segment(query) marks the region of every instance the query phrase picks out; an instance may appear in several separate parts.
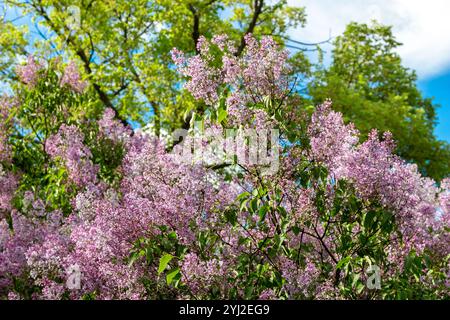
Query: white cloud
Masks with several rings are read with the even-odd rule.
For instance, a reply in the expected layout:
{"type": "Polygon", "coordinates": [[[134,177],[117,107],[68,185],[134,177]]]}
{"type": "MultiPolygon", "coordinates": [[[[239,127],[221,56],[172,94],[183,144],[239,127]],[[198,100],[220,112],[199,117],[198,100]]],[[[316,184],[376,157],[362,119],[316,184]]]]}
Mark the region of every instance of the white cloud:
{"type": "Polygon", "coordinates": [[[407,67],[415,69],[421,79],[432,77],[450,69],[450,0],[430,0],[426,1],[420,0],[288,0],[290,5],[306,6],[307,17],[307,27],[291,31],[292,39],[315,42],[329,38],[330,33],[333,37],[342,33],[348,23],[352,21],[363,22],[370,22],[373,18],[384,24],[392,25],[394,34],[399,42],[404,43],[398,51],[407,67]]]}

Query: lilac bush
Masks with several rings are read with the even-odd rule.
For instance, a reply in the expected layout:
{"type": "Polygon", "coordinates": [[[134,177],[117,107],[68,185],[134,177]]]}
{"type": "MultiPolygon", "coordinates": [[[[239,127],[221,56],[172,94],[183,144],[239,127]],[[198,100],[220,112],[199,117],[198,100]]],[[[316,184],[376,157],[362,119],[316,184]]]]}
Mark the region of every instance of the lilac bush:
{"type": "MultiPolygon", "coordinates": [[[[43,171],[40,181],[16,164],[18,145],[14,137],[0,135],[0,215],[0,297],[14,299],[332,299],[448,297],[450,188],[448,179],[439,183],[422,176],[414,165],[394,155],[395,143],[390,133],[379,134],[375,129],[364,142],[352,124],[344,123],[342,115],[332,110],[332,101],[326,101],[312,112],[303,109],[296,118],[286,117],[297,98],[290,95],[292,83],[289,74],[288,55],[269,37],[258,41],[248,34],[246,49],[241,57],[235,57],[236,48],[226,36],[216,36],[210,41],[202,37],[198,44],[199,54],[190,58],[174,48],[174,62],[186,78],[186,89],[207,107],[201,120],[206,129],[219,135],[236,126],[259,131],[276,127],[280,132],[276,147],[280,149],[278,171],[263,175],[259,166],[235,159],[219,167],[188,161],[177,150],[192,140],[193,127],[180,145],[174,146],[159,137],[132,130],[116,119],[114,110],[108,108],[94,119],[73,118],[35,135],[36,152],[41,155],[43,171]],[[70,205],[61,208],[44,195],[43,184],[56,188],[51,195],[63,193],[70,205]],[[370,288],[368,267],[379,266],[382,286],[377,289],[370,288]],[[81,284],[75,288],[67,286],[67,280],[76,265],[81,284]],[[293,135],[300,138],[294,143],[289,139],[293,135]],[[290,124],[292,120],[299,122],[295,129],[290,124]]],[[[77,95],[83,95],[84,87],[72,63],[55,84],[63,91],[67,84],[77,95]]],[[[36,63],[32,60],[18,72],[25,84],[39,85],[36,63]]],[[[1,115],[5,120],[11,111],[2,105],[1,115]]]]}

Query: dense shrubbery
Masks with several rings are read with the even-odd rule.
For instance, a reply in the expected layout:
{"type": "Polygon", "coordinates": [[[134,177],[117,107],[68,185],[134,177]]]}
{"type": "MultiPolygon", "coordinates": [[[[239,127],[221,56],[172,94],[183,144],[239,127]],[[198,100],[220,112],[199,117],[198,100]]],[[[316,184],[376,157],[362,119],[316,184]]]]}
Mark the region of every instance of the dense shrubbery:
{"type": "Polygon", "coordinates": [[[202,105],[201,111],[188,110],[185,116],[191,120],[191,129],[180,144],[168,136],[162,138],[125,126],[112,109],[103,110],[92,100],[73,63],[64,67],[58,60],[46,65],[33,58],[16,70],[22,82],[16,88],[14,96],[1,99],[0,163],[0,297],[11,299],[186,299],[285,299],[448,298],[449,252],[450,180],[436,182],[419,174],[416,167],[393,154],[395,143],[391,134],[372,131],[366,141],[360,141],[358,131],[350,124],[345,124],[341,114],[332,110],[331,100],[315,108],[298,108],[299,97],[291,93],[293,84],[287,55],[269,36],[259,41],[248,35],[245,39],[247,45],[242,56],[236,57],[234,43],[225,36],[216,36],[210,41],[200,37],[197,55],[188,57],[178,50],[172,51],[175,64],[188,81],[186,87],[202,105]],[[221,135],[229,128],[255,129],[258,134],[276,128],[279,134],[271,150],[279,164],[278,170],[268,172],[259,164],[249,164],[238,157],[224,157],[221,163],[212,165],[207,161],[217,156],[208,139],[201,140],[203,161],[193,158],[186,159],[182,149],[197,139],[198,129],[221,135]],[[370,268],[380,270],[381,288],[367,287],[370,268]],[[67,279],[74,268],[81,272],[80,287],[67,287],[67,279]]]}

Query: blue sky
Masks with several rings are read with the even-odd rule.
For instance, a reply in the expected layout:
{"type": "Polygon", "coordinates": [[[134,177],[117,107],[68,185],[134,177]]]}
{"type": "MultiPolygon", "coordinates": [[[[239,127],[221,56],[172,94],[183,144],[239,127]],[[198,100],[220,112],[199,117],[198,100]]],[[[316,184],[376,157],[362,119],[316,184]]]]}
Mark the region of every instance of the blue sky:
{"type": "Polygon", "coordinates": [[[433,97],[436,99],[434,101],[442,106],[438,109],[439,121],[435,131],[436,134],[440,139],[450,141],[450,70],[446,70],[446,72],[441,75],[434,76],[427,79],[419,81],[419,87],[426,97],[433,97]]]}
{"type": "MultiPolygon", "coordinates": [[[[374,19],[384,24],[393,26],[393,32],[397,39],[403,44],[398,50],[405,66],[415,70],[418,75],[418,85],[426,97],[434,97],[436,102],[442,106],[438,110],[439,123],[435,132],[439,138],[450,142],[450,38],[448,34],[450,30],[450,20],[448,16],[450,11],[450,0],[305,0],[288,0],[289,5],[306,7],[307,21],[305,28],[298,28],[290,32],[291,38],[302,41],[313,42],[318,42],[341,34],[350,21],[369,22],[374,19]]],[[[330,59],[329,53],[332,46],[325,47],[327,53],[325,60],[330,59]]]]}

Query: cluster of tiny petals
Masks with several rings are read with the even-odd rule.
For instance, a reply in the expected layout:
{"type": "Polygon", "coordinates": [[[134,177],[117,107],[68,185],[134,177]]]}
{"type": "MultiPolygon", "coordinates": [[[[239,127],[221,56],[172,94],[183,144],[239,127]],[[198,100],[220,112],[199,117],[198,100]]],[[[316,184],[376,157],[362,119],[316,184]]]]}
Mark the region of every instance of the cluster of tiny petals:
{"type": "Polygon", "coordinates": [[[325,164],[332,174],[337,178],[345,177],[346,173],[346,169],[345,165],[353,153],[354,148],[358,141],[358,132],[352,124],[345,125],[341,114],[332,110],[331,107],[332,103],[329,99],[317,108],[316,112],[312,115],[309,131],[312,159],[325,164]]]}
{"type": "Polygon", "coordinates": [[[392,154],[393,144],[390,135],[385,135],[383,141],[378,141],[378,132],[374,131],[369,135],[369,139],[358,147],[353,157],[348,163],[348,179],[354,182],[361,194],[368,198],[377,198],[383,206],[395,212],[403,235],[417,251],[421,252],[426,247],[434,246],[433,241],[441,241],[430,233],[429,230],[439,233],[443,226],[435,223],[438,205],[436,201],[437,188],[431,179],[422,177],[419,173],[416,165],[409,164],[392,154]]]}
{"type": "Polygon", "coordinates": [[[116,143],[121,143],[126,144],[130,136],[132,131],[129,127],[125,127],[115,119],[115,113],[113,109],[107,108],[104,112],[102,118],[98,122],[100,133],[111,140],[116,143]]]}
{"type": "MultiPolygon", "coordinates": [[[[188,245],[195,241],[195,233],[188,227],[193,220],[202,223],[202,215],[199,216],[198,208],[203,208],[203,216],[210,216],[214,207],[221,207],[234,200],[240,190],[231,190],[224,185],[219,189],[214,188],[208,180],[203,168],[199,166],[183,165],[175,161],[159,140],[148,136],[143,137],[136,134],[128,137],[129,141],[126,155],[123,164],[124,178],[119,190],[113,190],[96,180],[89,178],[89,183],[85,183],[86,188],[81,190],[73,201],[74,211],[69,217],[55,224],[48,225],[36,222],[18,214],[19,220],[14,223],[14,236],[11,236],[7,226],[2,226],[6,231],[1,233],[6,245],[0,244],[1,248],[14,247],[17,258],[10,253],[4,255],[5,264],[0,260],[0,264],[5,270],[5,274],[19,274],[27,267],[34,283],[42,288],[42,293],[35,298],[44,299],[61,298],[63,294],[70,294],[71,298],[79,298],[86,293],[96,292],[99,299],[142,299],[145,295],[145,289],[140,280],[147,271],[144,264],[137,263],[131,268],[127,261],[134,241],[145,235],[158,232],[157,225],[170,225],[176,232],[181,242],[188,245]],[[83,278],[81,290],[69,291],[59,283],[56,278],[65,278],[67,269],[74,265],[78,266],[83,278]],[[17,268],[11,269],[14,264],[17,268]]],[[[72,175],[86,171],[82,166],[73,167],[73,161],[85,165],[90,156],[88,148],[82,144],[83,136],[77,128],[72,126],[62,126],[58,134],[50,138],[45,148],[52,157],[63,159],[74,182],[83,182],[72,175]]],[[[121,137],[128,131],[106,113],[99,125],[104,134],[112,134],[112,137],[121,137]]],[[[32,193],[27,192],[24,197],[24,206],[28,216],[37,219],[42,216],[40,202],[32,193]]],[[[204,262],[212,270],[220,270],[216,262],[204,262]]],[[[12,283],[4,283],[7,288],[12,283]]],[[[207,270],[205,276],[210,277],[207,270]]]]}
{"type": "Polygon", "coordinates": [[[273,300],[277,299],[277,297],[275,293],[272,289],[267,289],[260,293],[259,300],[273,300]]]}
{"type": "Polygon", "coordinates": [[[214,105],[219,98],[218,89],[222,87],[229,87],[239,105],[245,105],[250,102],[259,101],[262,97],[269,96],[280,99],[285,95],[288,85],[286,74],[289,69],[287,62],[288,54],[286,50],[281,50],[271,37],[265,37],[259,42],[250,34],[245,35],[246,49],[241,57],[235,57],[236,48],[226,35],[214,36],[210,43],[203,36],[198,40],[197,47],[198,55],[188,58],[183,53],[176,49],[172,50],[172,58],[175,64],[183,75],[190,78],[185,87],[197,99],[201,100],[210,105],[214,105]],[[213,66],[213,57],[210,53],[210,47],[211,43],[217,46],[222,52],[222,66],[213,66]]]}
{"type": "Polygon", "coordinates": [[[198,50],[204,55],[198,55],[187,59],[184,54],[177,49],[173,49],[171,53],[173,61],[177,66],[180,72],[185,76],[191,77],[185,86],[187,90],[189,90],[196,99],[205,101],[206,104],[213,105],[218,99],[218,90],[221,80],[220,71],[209,65],[211,57],[208,53],[208,49],[206,41],[202,36],[197,44],[198,50]]]}
{"type": "Polygon", "coordinates": [[[11,162],[12,154],[12,149],[8,141],[8,135],[13,123],[10,117],[10,112],[14,102],[10,97],[2,96],[0,99],[0,220],[4,212],[8,212],[12,209],[11,202],[18,184],[18,176],[7,170],[5,166],[11,162]]]}
{"type": "Polygon", "coordinates": [[[64,163],[68,171],[69,179],[80,187],[97,181],[97,174],[98,168],[91,161],[92,154],[88,147],[83,144],[84,136],[77,126],[63,124],[60,128],[57,134],[50,136],[45,143],[46,151],[53,159],[61,159],[64,163]]]}
{"type": "Polygon", "coordinates": [[[48,233],[53,232],[55,225],[51,223],[43,223],[34,218],[28,218],[15,210],[11,210],[11,224],[14,230],[11,230],[6,220],[0,218],[0,291],[5,287],[11,284],[12,276],[19,276],[27,266],[26,252],[36,243],[41,243],[48,233]]]}
{"type": "Polygon", "coordinates": [[[76,65],[72,60],[65,68],[62,76],[60,82],[61,87],[67,86],[72,90],[77,93],[83,93],[85,90],[87,86],[87,82],[82,80],[80,74],[76,65]]]}
{"type": "MultiPolygon", "coordinates": [[[[16,72],[19,79],[31,89],[32,89],[37,85],[38,81],[42,75],[42,71],[45,67],[44,64],[40,63],[33,55],[28,55],[26,64],[16,67],[16,72]]],[[[60,80],[60,87],[66,87],[66,86],[76,93],[83,93],[85,90],[88,84],[86,81],[82,80],[78,68],[74,62],[70,61],[64,69],[63,73],[60,80]]]]}
{"type": "Polygon", "coordinates": [[[295,263],[295,262],[285,257],[280,257],[280,266],[283,271],[283,277],[287,280],[285,287],[287,291],[291,297],[295,296],[299,294],[305,297],[309,297],[311,295],[310,290],[310,286],[316,279],[320,274],[316,267],[314,263],[310,261],[306,264],[305,268],[302,271],[295,263]]]}
{"type": "Polygon", "coordinates": [[[10,114],[11,114],[11,110],[15,103],[12,98],[5,96],[0,96],[0,162],[10,162],[12,153],[11,152],[11,147],[8,142],[8,135],[13,124],[10,114]]]}
{"type": "Polygon", "coordinates": [[[207,288],[206,285],[213,282],[214,278],[223,276],[223,270],[219,264],[219,261],[213,259],[206,262],[200,260],[198,256],[194,253],[188,253],[184,258],[181,268],[185,283],[187,283],[192,293],[196,295],[200,295],[207,288]]]}
{"type": "Polygon", "coordinates": [[[433,180],[421,176],[416,165],[407,163],[394,154],[395,144],[392,136],[389,132],[383,133],[383,140],[379,140],[379,133],[374,129],[369,135],[367,141],[357,145],[358,134],[352,125],[344,124],[342,115],[331,110],[331,102],[329,101],[318,107],[312,118],[309,130],[312,158],[326,165],[334,179],[343,179],[353,182],[362,198],[375,199],[385,207],[395,212],[403,235],[408,241],[410,246],[420,252],[426,247],[432,247],[437,242],[443,242],[439,235],[445,227],[446,223],[442,220],[438,223],[437,216],[439,204],[436,200],[436,195],[443,195],[438,190],[433,180]],[[428,230],[433,230],[431,234],[428,230]]]}
{"type": "Polygon", "coordinates": [[[450,217],[450,178],[449,178],[442,180],[441,185],[442,191],[440,195],[440,204],[443,211],[447,216],[448,217],[450,217]]]}
{"type": "MultiPolygon", "coordinates": [[[[214,253],[206,260],[195,252],[196,234],[191,227],[194,222],[199,229],[208,228],[216,222],[215,210],[223,210],[234,203],[236,197],[244,188],[220,180],[214,187],[210,177],[213,173],[198,165],[183,164],[172,154],[168,154],[163,143],[154,137],[135,135],[128,137],[126,154],[122,164],[124,177],[117,191],[91,177],[73,201],[74,211],[66,219],[56,212],[44,220],[45,212],[41,201],[32,192],[26,192],[24,198],[25,216],[9,207],[3,208],[13,212],[13,233],[4,219],[0,219],[0,271],[4,274],[18,276],[27,269],[33,282],[42,289],[38,299],[56,299],[68,295],[75,300],[95,291],[97,299],[143,299],[147,293],[140,279],[148,274],[148,266],[141,260],[130,266],[128,258],[136,240],[150,234],[158,234],[158,226],[165,225],[175,231],[181,243],[191,249],[179,261],[182,280],[195,297],[207,297],[209,287],[217,284],[223,291],[230,290],[223,278],[232,277],[237,258],[249,249],[239,240],[247,237],[261,241],[276,234],[276,226],[270,223],[267,230],[239,228],[218,229],[217,234],[227,244],[221,253],[214,253]],[[82,274],[81,289],[74,291],[67,290],[58,279],[64,278],[70,266],[77,266],[82,274]]],[[[398,213],[401,233],[411,241],[402,249],[392,246],[387,253],[397,263],[409,250],[430,247],[443,253],[448,252],[448,235],[442,232],[443,227],[448,225],[448,216],[450,183],[448,179],[443,181],[440,188],[435,187],[432,180],[421,177],[416,167],[402,161],[392,154],[394,146],[391,136],[385,133],[383,142],[379,140],[377,131],[372,132],[364,143],[357,145],[355,141],[358,135],[352,127],[344,124],[339,114],[331,111],[329,101],[325,106],[318,108],[311,123],[310,136],[317,139],[311,147],[315,159],[342,173],[339,178],[353,182],[361,196],[368,199],[377,198],[379,202],[398,213]],[[437,205],[444,209],[441,219],[434,219],[437,205]],[[325,148],[321,148],[320,139],[324,140],[323,144],[336,151],[335,157],[325,148]],[[341,155],[333,143],[348,151],[348,156],[341,155]],[[323,128],[329,128],[330,132],[323,132],[323,128]]],[[[290,298],[339,298],[339,291],[332,283],[320,281],[319,259],[332,263],[330,256],[318,256],[311,254],[301,267],[287,256],[280,256],[275,262],[286,282],[283,288],[290,298]]],[[[75,126],[62,126],[59,133],[51,138],[45,150],[53,157],[63,159],[71,172],[85,172],[81,167],[71,168],[74,159],[85,165],[91,156],[89,150],[83,143],[83,135],[75,126]]],[[[286,162],[286,177],[281,181],[285,195],[282,204],[286,210],[293,213],[293,223],[318,214],[314,204],[314,190],[307,188],[296,188],[296,182],[290,180],[289,173],[297,162],[292,159],[286,162]]],[[[100,130],[117,143],[128,131],[112,118],[112,111],[107,111],[99,124],[100,130]]],[[[301,237],[290,232],[287,237],[290,246],[306,245],[319,252],[322,244],[306,234],[301,237]]],[[[278,298],[275,290],[267,289],[258,293],[259,299],[278,298]]],[[[0,278],[0,291],[13,286],[9,278],[0,278]]],[[[330,236],[322,240],[330,249],[337,240],[330,236]]],[[[327,198],[333,199],[333,188],[329,186],[327,198]]],[[[244,216],[239,218],[241,224],[250,223],[244,216]]],[[[315,232],[323,233],[324,229],[320,224],[315,232]]],[[[300,156],[294,152],[290,155],[294,158],[300,156]]],[[[151,276],[158,277],[154,269],[151,276]]]]}
{"type": "Polygon", "coordinates": [[[18,176],[10,172],[6,172],[6,171],[0,163],[0,218],[2,217],[4,212],[9,212],[12,208],[11,202],[13,198],[18,185],[18,176]]]}
{"type": "Polygon", "coordinates": [[[16,72],[20,80],[31,88],[33,88],[37,83],[39,79],[40,75],[40,70],[44,69],[43,68],[43,65],[38,62],[34,56],[30,55],[27,59],[27,63],[25,65],[17,67],[16,72]]]}
{"type": "Polygon", "coordinates": [[[272,96],[280,98],[284,95],[288,87],[286,75],[289,70],[289,65],[287,64],[288,54],[287,50],[281,50],[272,37],[263,37],[259,43],[250,33],[245,36],[247,47],[241,62],[242,66],[241,76],[247,89],[248,93],[246,98],[250,99],[256,96],[262,97],[267,96],[272,96]]]}
{"type": "Polygon", "coordinates": [[[229,39],[227,35],[223,34],[219,35],[215,35],[212,39],[211,42],[214,44],[222,51],[228,50],[228,52],[234,55],[236,52],[236,47],[235,47],[233,42],[229,39]]]}

